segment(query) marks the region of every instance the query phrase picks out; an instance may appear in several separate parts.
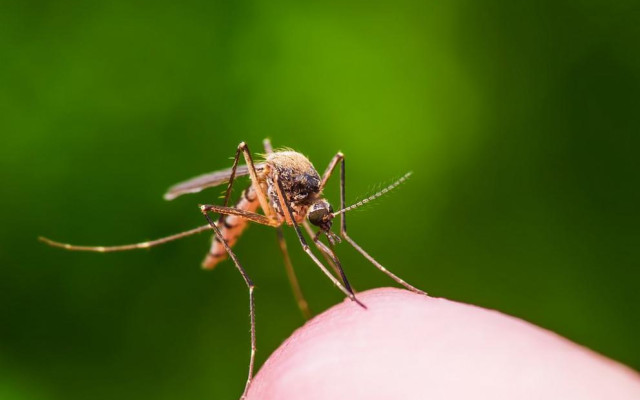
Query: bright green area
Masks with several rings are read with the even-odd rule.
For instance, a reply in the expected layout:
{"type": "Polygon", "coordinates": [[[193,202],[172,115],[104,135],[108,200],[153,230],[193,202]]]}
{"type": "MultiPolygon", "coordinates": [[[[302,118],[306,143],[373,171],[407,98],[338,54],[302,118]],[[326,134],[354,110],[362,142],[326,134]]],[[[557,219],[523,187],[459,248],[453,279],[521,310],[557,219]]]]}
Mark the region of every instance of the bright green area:
{"type": "MultiPolygon", "coordinates": [[[[149,239],[204,224],[196,204],[219,201],[220,188],[166,202],[160,197],[169,185],[198,174],[228,166],[238,143],[244,140],[258,153],[264,137],[307,154],[321,172],[338,149],[347,155],[348,199],[353,202],[411,169],[415,173],[406,185],[372,205],[349,215],[351,235],[391,270],[432,294],[497,309],[550,329],[638,369],[640,365],[640,272],[639,105],[640,87],[640,8],[635,1],[536,2],[525,5],[510,1],[397,2],[140,2],[119,1],[3,2],[0,15],[0,178],[2,182],[0,248],[0,399],[230,399],[242,392],[248,355],[248,311],[245,285],[229,261],[208,273],[198,267],[208,247],[208,233],[148,251],[104,255],[66,252],[35,242],[38,234],[79,244],[119,244],[149,239]]],[[[303,321],[290,293],[273,231],[252,226],[237,245],[237,254],[256,283],[259,364],[303,321]]],[[[289,248],[312,309],[320,312],[343,298],[303,254],[288,228],[289,248]]],[[[353,285],[359,290],[393,284],[344,243],[338,249],[353,285]]],[[[337,205],[336,179],[326,194],[337,205]]]]}

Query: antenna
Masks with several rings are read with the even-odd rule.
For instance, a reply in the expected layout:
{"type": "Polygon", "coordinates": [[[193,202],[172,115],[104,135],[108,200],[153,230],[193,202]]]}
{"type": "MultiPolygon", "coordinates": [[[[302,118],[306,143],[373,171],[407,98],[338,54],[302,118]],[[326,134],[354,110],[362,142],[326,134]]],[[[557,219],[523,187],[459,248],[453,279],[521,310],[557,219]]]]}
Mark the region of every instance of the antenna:
{"type": "Polygon", "coordinates": [[[390,185],[369,197],[362,200],[356,203],[345,208],[335,212],[330,215],[332,219],[341,214],[350,211],[378,198],[399,186],[399,185],[403,183],[411,176],[412,172],[410,171],[402,177],[390,185]]]}

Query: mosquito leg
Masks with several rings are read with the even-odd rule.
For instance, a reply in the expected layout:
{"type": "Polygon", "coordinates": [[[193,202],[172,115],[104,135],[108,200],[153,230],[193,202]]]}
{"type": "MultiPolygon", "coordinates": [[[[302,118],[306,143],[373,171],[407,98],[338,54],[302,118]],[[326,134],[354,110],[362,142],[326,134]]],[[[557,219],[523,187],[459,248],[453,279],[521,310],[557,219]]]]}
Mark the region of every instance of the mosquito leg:
{"type": "MultiPolygon", "coordinates": [[[[340,228],[341,236],[348,242],[371,263],[377,268],[395,281],[409,290],[419,294],[426,295],[426,293],[409,284],[387,269],[378,262],[362,248],[347,234],[346,221],[346,213],[342,212],[340,216],[340,228]]],[[[341,209],[346,208],[345,191],[345,162],[344,157],[341,157],[340,182],[340,187],[341,209]]],[[[333,170],[332,168],[327,170],[330,174],[333,170]]],[[[334,160],[342,154],[338,153],[334,160]]]]}
{"type": "Polygon", "coordinates": [[[238,150],[242,152],[244,156],[249,172],[253,187],[258,197],[259,202],[262,209],[264,213],[267,217],[272,218],[275,216],[275,212],[274,212],[269,204],[268,199],[258,179],[257,173],[255,167],[251,154],[247,145],[245,142],[241,142],[238,147],[238,150]]]}
{"type": "Polygon", "coordinates": [[[271,219],[260,214],[233,207],[227,207],[215,205],[205,204],[207,205],[201,205],[199,206],[202,212],[212,212],[221,214],[226,215],[233,215],[259,224],[273,227],[277,227],[281,225],[279,221],[271,219]]]}
{"type": "Polygon", "coordinates": [[[383,266],[379,263],[370,255],[363,249],[344,232],[342,235],[344,239],[348,242],[359,252],[376,267],[387,275],[399,284],[403,286],[407,289],[421,295],[427,295],[427,293],[421,290],[416,288],[388,270],[383,266]]]}
{"type": "Polygon", "coordinates": [[[248,288],[249,292],[250,322],[250,338],[251,346],[249,366],[247,381],[241,398],[243,400],[246,396],[252,380],[255,359],[256,347],[255,312],[254,295],[254,284],[245,271],[238,260],[235,254],[231,249],[227,242],[223,237],[220,231],[206,210],[202,209],[202,212],[208,222],[210,227],[214,230],[216,236],[220,242],[224,245],[225,249],[239,271],[248,288]]]}
{"type": "Polygon", "coordinates": [[[323,190],[328,180],[329,179],[338,163],[342,161],[343,165],[344,163],[344,157],[343,153],[339,152],[332,158],[327,168],[323,174],[322,180],[320,186],[320,193],[323,190]]]}
{"type": "Polygon", "coordinates": [[[73,251],[107,252],[113,252],[140,249],[145,249],[156,246],[182,238],[212,229],[208,224],[200,227],[165,237],[158,239],[134,244],[111,246],[82,246],[63,243],[59,242],[43,237],[39,237],[38,239],[43,242],[54,247],[58,247],[73,251]]]}
{"type": "Polygon", "coordinates": [[[278,227],[276,231],[280,249],[282,253],[285,266],[286,273],[292,289],[297,304],[304,318],[308,320],[312,317],[312,313],[309,308],[308,303],[304,297],[292,264],[288,251],[282,228],[278,227]]]}
{"type": "MultiPolygon", "coordinates": [[[[227,206],[230,198],[232,188],[240,155],[242,151],[240,144],[236,151],[230,174],[224,199],[223,206],[227,206]]],[[[221,214],[219,222],[220,223],[223,216],[221,214]]]]}
{"type": "Polygon", "coordinates": [[[331,274],[318,258],[314,255],[306,241],[298,225],[293,216],[293,211],[283,195],[284,191],[281,183],[277,174],[275,174],[275,182],[278,199],[282,208],[291,222],[295,230],[303,249],[329,279],[350,299],[362,307],[366,309],[366,306],[357,299],[354,293],[346,288],[336,277],[331,274]]]}

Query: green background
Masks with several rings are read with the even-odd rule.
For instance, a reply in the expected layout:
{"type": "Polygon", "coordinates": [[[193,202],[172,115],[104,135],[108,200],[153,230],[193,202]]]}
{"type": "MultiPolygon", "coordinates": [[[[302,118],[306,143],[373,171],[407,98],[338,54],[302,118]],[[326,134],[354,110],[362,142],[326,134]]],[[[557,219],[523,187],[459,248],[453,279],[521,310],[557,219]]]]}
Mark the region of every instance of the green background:
{"type": "MultiPolygon", "coordinates": [[[[198,267],[208,247],[208,233],[150,250],[115,254],[71,253],[37,243],[38,234],[77,244],[120,244],[150,239],[204,224],[196,204],[219,201],[220,188],[166,202],[160,197],[168,186],[192,176],[228,166],[240,140],[259,153],[263,137],[306,154],[321,172],[337,150],[347,154],[347,198],[352,203],[412,169],[411,181],[375,204],[350,214],[350,234],[392,271],[431,294],[500,310],[547,328],[635,368],[640,368],[639,245],[640,10],[638,1],[520,2],[459,0],[448,2],[96,1],[3,1],[0,5],[0,173],[2,188],[0,215],[0,399],[119,399],[236,398],[243,387],[248,356],[247,292],[242,279],[228,261],[207,273],[198,267]]],[[[273,230],[254,225],[237,244],[237,254],[256,283],[259,365],[302,322],[288,285],[273,230]]],[[[319,312],[342,300],[341,293],[307,260],[287,228],[293,261],[313,311],[319,312]]],[[[393,284],[345,243],[338,250],[353,285],[360,290],[393,284]]],[[[336,179],[326,193],[335,206],[338,202],[336,179]]]]}

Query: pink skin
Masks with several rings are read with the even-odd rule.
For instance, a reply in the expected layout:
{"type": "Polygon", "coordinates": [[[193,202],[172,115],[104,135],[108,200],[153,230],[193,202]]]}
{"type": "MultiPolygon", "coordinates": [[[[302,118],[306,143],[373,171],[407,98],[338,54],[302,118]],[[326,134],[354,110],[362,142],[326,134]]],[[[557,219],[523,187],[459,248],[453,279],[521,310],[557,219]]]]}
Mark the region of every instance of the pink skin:
{"type": "Polygon", "coordinates": [[[255,377],[248,396],[250,400],[384,399],[640,399],[640,375],[635,371],[544,329],[502,313],[444,299],[421,296],[404,290],[383,288],[357,294],[369,309],[364,310],[348,300],[337,305],[315,318],[299,329],[274,352],[255,377]]]}

